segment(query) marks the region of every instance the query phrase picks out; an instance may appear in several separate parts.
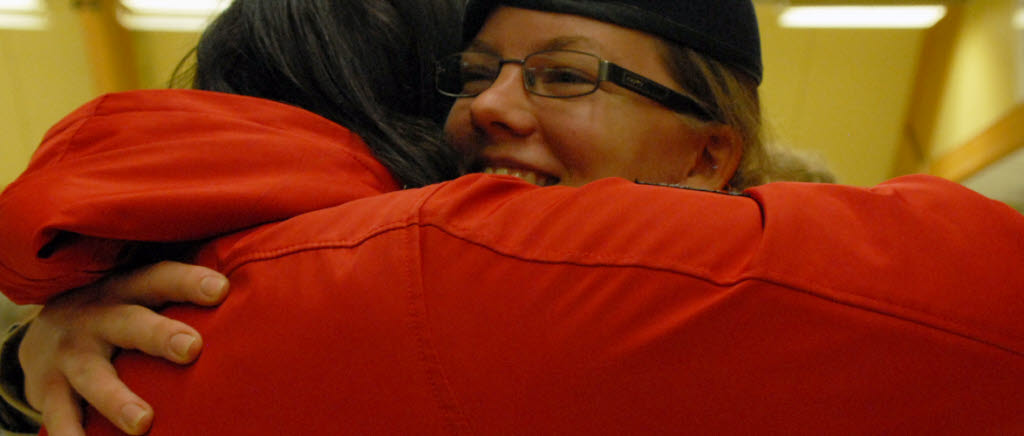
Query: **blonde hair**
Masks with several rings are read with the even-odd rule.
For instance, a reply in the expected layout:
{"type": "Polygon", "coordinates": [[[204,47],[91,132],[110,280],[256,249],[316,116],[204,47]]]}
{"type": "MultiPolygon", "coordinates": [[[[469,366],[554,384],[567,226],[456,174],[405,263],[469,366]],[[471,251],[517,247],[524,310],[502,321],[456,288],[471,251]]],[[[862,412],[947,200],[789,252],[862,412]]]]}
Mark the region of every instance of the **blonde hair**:
{"type": "Polygon", "coordinates": [[[737,191],[775,181],[790,181],[834,183],[836,178],[821,159],[805,152],[769,142],[765,138],[757,80],[748,75],[728,67],[689,48],[661,40],[662,56],[672,75],[682,87],[707,106],[715,120],[733,128],[742,140],[743,152],[739,167],[728,183],[728,189],[737,191]]]}

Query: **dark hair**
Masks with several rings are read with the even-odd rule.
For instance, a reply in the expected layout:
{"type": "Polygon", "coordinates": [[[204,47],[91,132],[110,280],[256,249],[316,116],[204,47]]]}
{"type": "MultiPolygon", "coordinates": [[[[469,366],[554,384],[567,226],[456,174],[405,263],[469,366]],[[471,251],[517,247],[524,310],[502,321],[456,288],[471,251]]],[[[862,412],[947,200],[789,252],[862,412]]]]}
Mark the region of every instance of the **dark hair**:
{"type": "MultiPolygon", "coordinates": [[[[407,186],[420,186],[453,178],[458,175],[458,155],[444,143],[440,127],[451,101],[434,92],[433,77],[434,60],[441,55],[456,51],[460,45],[461,0],[235,0],[204,32],[195,50],[193,88],[265,98],[303,108],[344,126],[359,135],[399,182],[407,186]]],[[[190,74],[179,66],[172,83],[190,74]]]]}

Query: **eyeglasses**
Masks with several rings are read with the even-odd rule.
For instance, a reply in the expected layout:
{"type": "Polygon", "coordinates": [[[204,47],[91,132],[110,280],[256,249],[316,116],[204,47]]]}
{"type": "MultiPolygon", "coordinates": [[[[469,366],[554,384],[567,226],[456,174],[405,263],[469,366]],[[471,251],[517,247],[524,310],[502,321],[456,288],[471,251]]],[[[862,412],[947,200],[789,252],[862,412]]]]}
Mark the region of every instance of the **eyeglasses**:
{"type": "Polygon", "coordinates": [[[715,119],[705,106],[693,98],[670,89],[650,79],[607,61],[591,53],[567,50],[547,50],[531,54],[522,59],[504,59],[497,55],[488,52],[468,51],[450,55],[438,60],[436,79],[438,91],[446,96],[457,97],[473,97],[482,93],[493,84],[505,64],[513,63],[522,65],[522,76],[525,89],[530,93],[544,97],[567,98],[587,95],[596,91],[602,81],[610,82],[651,99],[677,112],[694,115],[707,122],[715,119]]]}

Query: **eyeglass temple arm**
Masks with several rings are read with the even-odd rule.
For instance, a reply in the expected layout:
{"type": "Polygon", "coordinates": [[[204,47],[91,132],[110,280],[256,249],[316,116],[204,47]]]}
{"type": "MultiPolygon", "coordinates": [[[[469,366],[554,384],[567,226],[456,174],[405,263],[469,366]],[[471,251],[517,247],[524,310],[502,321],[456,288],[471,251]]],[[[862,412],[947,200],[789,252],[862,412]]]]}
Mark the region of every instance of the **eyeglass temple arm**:
{"type": "Polygon", "coordinates": [[[604,60],[601,69],[602,80],[607,80],[653,100],[677,112],[695,115],[705,121],[715,120],[709,110],[694,99],[666,87],[638,74],[604,60]]]}

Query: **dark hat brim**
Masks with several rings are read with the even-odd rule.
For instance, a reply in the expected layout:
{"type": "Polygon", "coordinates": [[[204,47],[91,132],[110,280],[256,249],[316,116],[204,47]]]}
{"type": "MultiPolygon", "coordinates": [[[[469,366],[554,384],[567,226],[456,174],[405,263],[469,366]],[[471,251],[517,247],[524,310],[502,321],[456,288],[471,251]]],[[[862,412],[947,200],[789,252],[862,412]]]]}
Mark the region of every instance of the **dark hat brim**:
{"type": "Polygon", "coordinates": [[[464,41],[470,41],[475,37],[494,8],[499,5],[582,16],[649,33],[690,48],[746,73],[760,83],[763,75],[759,30],[753,3],[749,0],[631,0],[611,1],[577,0],[468,0],[463,29],[464,41]]]}

